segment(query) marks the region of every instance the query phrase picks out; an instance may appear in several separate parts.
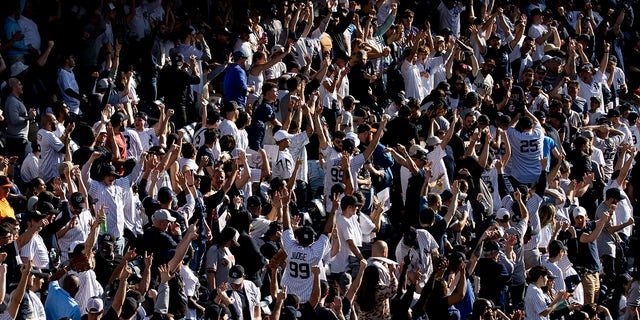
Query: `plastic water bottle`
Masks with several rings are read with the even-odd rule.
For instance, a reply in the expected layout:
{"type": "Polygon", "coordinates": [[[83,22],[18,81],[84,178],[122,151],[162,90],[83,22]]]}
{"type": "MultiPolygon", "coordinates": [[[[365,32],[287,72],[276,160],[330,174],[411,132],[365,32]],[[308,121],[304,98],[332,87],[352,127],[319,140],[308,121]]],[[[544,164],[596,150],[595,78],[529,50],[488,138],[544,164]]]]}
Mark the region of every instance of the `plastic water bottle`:
{"type": "Polygon", "coordinates": [[[100,225],[100,232],[106,232],[108,231],[106,221],[106,215],[103,210],[102,212],[101,210],[100,215],[103,220],[100,225]]]}

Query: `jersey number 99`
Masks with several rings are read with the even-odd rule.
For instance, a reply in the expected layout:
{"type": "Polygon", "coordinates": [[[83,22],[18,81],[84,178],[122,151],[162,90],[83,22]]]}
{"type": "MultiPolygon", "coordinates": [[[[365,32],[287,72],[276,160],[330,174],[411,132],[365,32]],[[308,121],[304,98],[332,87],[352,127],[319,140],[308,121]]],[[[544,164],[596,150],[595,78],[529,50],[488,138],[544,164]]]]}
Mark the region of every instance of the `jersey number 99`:
{"type": "Polygon", "coordinates": [[[298,263],[291,261],[289,264],[289,275],[293,278],[295,278],[308,279],[310,275],[310,268],[308,263],[298,263]]]}

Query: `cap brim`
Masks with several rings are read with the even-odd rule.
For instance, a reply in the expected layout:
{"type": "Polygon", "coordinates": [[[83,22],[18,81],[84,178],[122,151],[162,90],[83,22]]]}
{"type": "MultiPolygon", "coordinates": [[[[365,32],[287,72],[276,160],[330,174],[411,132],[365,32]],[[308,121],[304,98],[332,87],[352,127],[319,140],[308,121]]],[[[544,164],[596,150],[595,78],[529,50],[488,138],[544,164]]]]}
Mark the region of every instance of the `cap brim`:
{"type": "Polygon", "coordinates": [[[0,185],[2,187],[12,187],[15,185],[13,184],[10,183],[6,184],[0,185]]]}
{"type": "Polygon", "coordinates": [[[238,284],[242,283],[243,278],[242,277],[240,278],[231,278],[230,276],[229,281],[229,282],[234,284],[238,284]]]}

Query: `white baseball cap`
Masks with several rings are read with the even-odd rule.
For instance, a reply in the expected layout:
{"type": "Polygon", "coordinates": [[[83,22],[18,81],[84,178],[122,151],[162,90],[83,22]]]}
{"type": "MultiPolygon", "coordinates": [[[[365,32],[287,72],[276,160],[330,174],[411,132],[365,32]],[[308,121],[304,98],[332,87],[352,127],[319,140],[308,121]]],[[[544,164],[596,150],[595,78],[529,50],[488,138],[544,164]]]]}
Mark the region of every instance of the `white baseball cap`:
{"type": "Polygon", "coordinates": [[[276,132],[273,137],[276,142],[279,142],[285,139],[290,139],[295,136],[293,135],[288,133],[288,132],[284,130],[280,130],[276,132]]]}
{"type": "Polygon", "coordinates": [[[579,207],[574,208],[572,212],[574,218],[578,216],[586,217],[586,209],[582,207],[578,206],[579,207]]]}
{"type": "Polygon", "coordinates": [[[152,217],[152,220],[155,221],[163,220],[167,220],[171,222],[175,222],[176,220],[176,218],[171,215],[171,214],[168,210],[164,209],[160,209],[156,211],[155,212],[152,217]]]}
{"type": "Polygon", "coordinates": [[[510,215],[509,211],[505,208],[500,208],[496,213],[496,219],[499,220],[505,220],[505,216],[507,220],[508,218],[509,220],[510,215]]]}

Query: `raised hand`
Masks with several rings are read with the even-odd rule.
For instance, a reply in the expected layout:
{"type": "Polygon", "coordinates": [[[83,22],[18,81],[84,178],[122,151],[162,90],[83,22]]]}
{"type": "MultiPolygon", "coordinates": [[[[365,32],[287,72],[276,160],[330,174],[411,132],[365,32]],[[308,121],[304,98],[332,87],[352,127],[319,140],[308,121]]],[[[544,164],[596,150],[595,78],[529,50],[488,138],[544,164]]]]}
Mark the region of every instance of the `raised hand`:
{"type": "Polygon", "coordinates": [[[166,283],[175,276],[175,275],[171,273],[167,264],[163,264],[158,267],[159,275],[160,273],[161,283],[166,283]]]}

